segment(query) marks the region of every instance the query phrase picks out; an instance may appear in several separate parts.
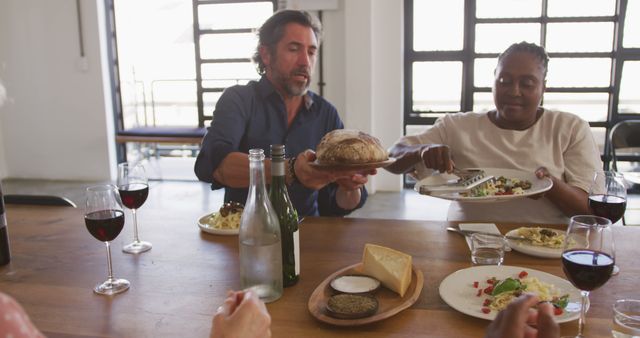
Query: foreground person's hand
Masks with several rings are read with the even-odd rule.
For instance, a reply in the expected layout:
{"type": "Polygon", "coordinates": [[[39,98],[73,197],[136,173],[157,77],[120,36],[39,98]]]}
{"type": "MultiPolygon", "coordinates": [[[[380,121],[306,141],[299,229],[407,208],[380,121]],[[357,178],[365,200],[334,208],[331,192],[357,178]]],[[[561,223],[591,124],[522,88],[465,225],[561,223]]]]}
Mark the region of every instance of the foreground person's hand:
{"type": "Polygon", "coordinates": [[[229,296],[214,314],[210,338],[254,338],[271,337],[270,325],[271,319],[264,303],[260,300],[255,292],[249,291],[237,291],[239,292],[230,291],[229,296]]]}
{"type": "Polygon", "coordinates": [[[560,332],[558,324],[554,321],[553,307],[550,303],[544,303],[538,304],[538,310],[532,309],[540,300],[534,295],[524,295],[513,301],[506,309],[499,313],[494,321],[488,326],[485,338],[532,338],[536,337],[543,338],[555,338],[559,337],[560,332]]]}

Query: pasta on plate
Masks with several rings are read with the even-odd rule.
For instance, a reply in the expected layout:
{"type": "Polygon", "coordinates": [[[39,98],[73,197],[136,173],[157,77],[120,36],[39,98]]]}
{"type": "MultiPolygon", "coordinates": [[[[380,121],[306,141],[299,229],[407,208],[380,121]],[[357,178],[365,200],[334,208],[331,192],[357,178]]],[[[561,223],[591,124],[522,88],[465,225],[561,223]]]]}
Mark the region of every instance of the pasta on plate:
{"type": "Polygon", "coordinates": [[[238,229],[240,225],[240,220],[242,213],[243,209],[243,205],[239,203],[235,202],[228,202],[223,205],[219,210],[219,212],[215,212],[208,216],[204,221],[208,227],[216,229],[225,230],[231,230],[238,229]]]}
{"type": "Polygon", "coordinates": [[[528,244],[536,246],[542,246],[557,249],[563,247],[565,238],[565,234],[554,230],[537,227],[523,227],[516,229],[517,235],[524,237],[530,240],[528,244]]]}

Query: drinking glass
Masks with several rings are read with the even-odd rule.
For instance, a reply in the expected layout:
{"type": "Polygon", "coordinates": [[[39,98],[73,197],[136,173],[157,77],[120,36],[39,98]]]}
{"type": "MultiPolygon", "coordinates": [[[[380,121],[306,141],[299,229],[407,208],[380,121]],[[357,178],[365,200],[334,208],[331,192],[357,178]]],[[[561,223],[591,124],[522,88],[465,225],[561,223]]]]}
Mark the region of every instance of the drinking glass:
{"type": "Polygon", "coordinates": [[[623,175],[614,171],[596,171],[592,184],[589,191],[589,205],[595,215],[602,217],[608,218],[612,224],[620,220],[623,216],[626,210],[627,196],[623,175]]]}
{"type": "Polygon", "coordinates": [[[631,338],[640,337],[640,300],[626,299],[616,300],[613,306],[614,318],[612,332],[612,336],[615,338],[631,338]]]}
{"type": "Polygon", "coordinates": [[[562,258],[562,265],[564,273],[572,284],[581,291],[582,299],[577,338],[583,337],[583,330],[585,323],[585,316],[589,293],[605,284],[611,276],[615,260],[614,243],[610,220],[606,218],[592,215],[578,215],[571,218],[566,235],[562,258]]]}
{"type": "Polygon", "coordinates": [[[473,263],[477,265],[500,265],[503,263],[506,243],[502,236],[489,235],[478,233],[473,233],[471,236],[471,250],[472,254],[471,258],[473,263]]]}
{"type": "Polygon", "coordinates": [[[86,210],[84,218],[87,229],[93,237],[105,243],[107,252],[108,275],[107,280],[96,285],[93,290],[96,294],[111,295],[116,294],[127,290],[130,284],[127,280],[113,278],[111,255],[110,246],[110,242],[118,236],[124,226],[124,213],[116,187],[112,185],[102,185],[87,188],[86,195],[86,210]]]}
{"type": "Polygon", "coordinates": [[[134,241],[124,246],[122,250],[126,253],[137,254],[150,250],[152,247],[152,243],[145,241],[140,241],[138,233],[137,216],[137,209],[141,207],[147,199],[149,190],[147,177],[143,166],[139,164],[120,163],[118,166],[118,190],[123,203],[127,208],[131,209],[133,217],[134,233],[134,241]]]}

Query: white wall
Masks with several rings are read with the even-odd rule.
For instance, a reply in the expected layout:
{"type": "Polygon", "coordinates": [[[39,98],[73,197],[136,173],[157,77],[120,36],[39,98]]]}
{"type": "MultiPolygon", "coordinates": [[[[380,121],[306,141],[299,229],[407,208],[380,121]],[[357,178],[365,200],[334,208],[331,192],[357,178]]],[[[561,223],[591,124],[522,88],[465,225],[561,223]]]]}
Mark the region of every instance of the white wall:
{"type": "MultiPolygon", "coordinates": [[[[102,0],[82,0],[82,11],[86,50],[89,67],[87,72],[80,71],[77,65],[79,58],[78,35],[74,0],[0,0],[0,74],[13,101],[0,109],[0,177],[15,177],[80,180],[87,179],[108,179],[113,177],[115,158],[109,87],[103,85],[107,79],[105,56],[101,54],[104,35],[102,0]]],[[[359,129],[379,137],[385,147],[389,147],[402,133],[402,1],[339,0],[337,10],[323,11],[325,96],[336,106],[347,128],[359,129]]],[[[380,170],[369,186],[371,190],[401,190],[401,177],[380,170]]]]}
{"type": "Polygon", "coordinates": [[[81,0],[85,50],[89,69],[82,71],[78,66],[80,58],[75,0],[0,0],[0,75],[6,87],[10,100],[0,111],[0,174],[5,177],[83,180],[102,180],[112,178],[115,164],[115,150],[111,112],[104,82],[101,46],[104,41],[103,0],[81,0]]]}
{"type": "MultiPolygon", "coordinates": [[[[335,104],[345,123],[345,127],[365,131],[379,138],[385,147],[389,147],[402,135],[403,83],[403,1],[343,0],[338,11],[327,11],[323,13],[325,40],[325,57],[326,98],[335,104]]],[[[377,190],[397,191],[402,188],[401,176],[391,174],[383,170],[379,170],[377,175],[371,179],[371,183],[368,188],[373,192],[377,190]]]]}

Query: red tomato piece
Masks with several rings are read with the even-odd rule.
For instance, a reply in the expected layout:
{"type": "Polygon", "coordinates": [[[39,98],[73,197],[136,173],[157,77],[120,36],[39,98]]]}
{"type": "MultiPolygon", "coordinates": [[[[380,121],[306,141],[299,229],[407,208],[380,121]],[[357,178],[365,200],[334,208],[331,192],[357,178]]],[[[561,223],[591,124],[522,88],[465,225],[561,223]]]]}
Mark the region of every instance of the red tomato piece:
{"type": "Polygon", "coordinates": [[[474,281],[473,286],[474,288],[478,288],[479,284],[479,282],[478,281],[474,281]]]}
{"type": "Polygon", "coordinates": [[[484,307],[480,310],[484,313],[487,314],[491,312],[491,309],[486,307],[484,307]]]}
{"type": "Polygon", "coordinates": [[[487,298],[488,299],[485,299],[483,303],[483,307],[485,307],[491,304],[491,300],[487,298]]]}
{"type": "Polygon", "coordinates": [[[479,297],[482,295],[482,291],[484,291],[482,289],[478,289],[476,296],[479,297]]]}
{"type": "Polygon", "coordinates": [[[554,307],[554,315],[559,316],[563,314],[563,309],[559,307],[554,307]]]}
{"type": "Polygon", "coordinates": [[[483,291],[483,292],[487,294],[491,294],[494,288],[495,287],[491,285],[491,286],[486,287],[483,291]]]}
{"type": "Polygon", "coordinates": [[[518,276],[520,279],[524,278],[528,276],[528,272],[527,272],[523,270],[523,272],[522,270],[518,276]]]}

